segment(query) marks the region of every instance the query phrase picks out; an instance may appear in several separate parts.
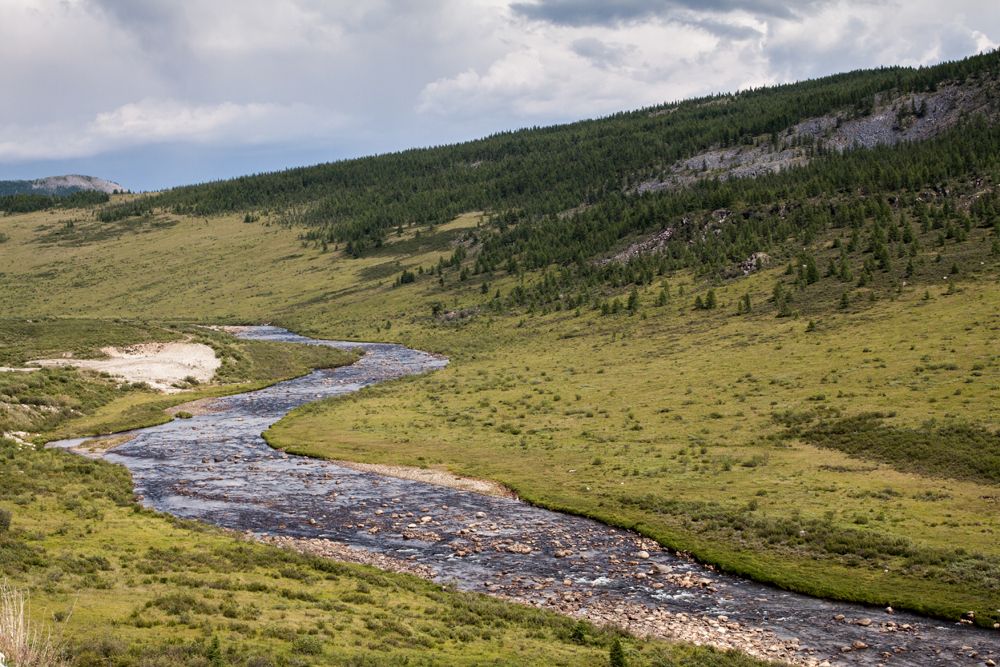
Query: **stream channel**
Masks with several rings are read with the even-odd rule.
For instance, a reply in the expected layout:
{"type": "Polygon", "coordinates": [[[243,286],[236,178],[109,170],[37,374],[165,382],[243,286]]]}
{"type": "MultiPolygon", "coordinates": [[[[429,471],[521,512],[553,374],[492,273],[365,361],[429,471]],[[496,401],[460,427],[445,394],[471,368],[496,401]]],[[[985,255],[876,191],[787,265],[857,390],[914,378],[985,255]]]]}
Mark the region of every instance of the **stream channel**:
{"type": "MultiPolygon", "coordinates": [[[[298,336],[278,327],[247,327],[237,335],[246,338],[364,349],[365,355],[351,366],[319,371],[260,390],[216,399],[208,413],[136,431],[130,440],[102,455],[105,460],[127,466],[142,504],[159,511],[265,537],[330,540],[424,567],[434,580],[464,590],[499,595],[601,622],[615,619],[623,628],[668,637],[697,638],[673,631],[656,631],[658,622],[698,626],[702,639],[723,646],[759,646],[753,653],[804,664],[861,665],[985,665],[991,659],[1000,664],[1000,632],[898,612],[813,598],[721,573],[663,549],[639,535],[582,518],[535,507],[513,498],[496,497],[351,469],[332,462],[291,455],[270,448],[260,434],[294,408],[319,399],[349,393],[375,383],[442,368],[447,360],[394,344],[323,341],[298,336]],[[767,638],[785,647],[768,649],[767,638]]],[[[75,447],[85,439],[56,442],[49,446],[75,447]]]]}

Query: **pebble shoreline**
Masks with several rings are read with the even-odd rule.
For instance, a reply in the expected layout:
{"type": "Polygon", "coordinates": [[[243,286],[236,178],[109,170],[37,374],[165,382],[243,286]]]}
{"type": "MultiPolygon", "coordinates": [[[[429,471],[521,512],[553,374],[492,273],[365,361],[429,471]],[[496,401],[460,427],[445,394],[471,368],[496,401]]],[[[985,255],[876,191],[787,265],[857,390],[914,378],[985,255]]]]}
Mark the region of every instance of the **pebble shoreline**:
{"type": "MultiPolygon", "coordinates": [[[[547,587],[535,585],[530,589],[511,587],[487,593],[499,599],[548,609],[601,626],[613,626],[639,637],[708,645],[724,650],[738,650],[758,658],[806,667],[823,667],[832,664],[806,655],[796,639],[782,640],[771,631],[746,626],[722,616],[716,618],[682,613],[673,614],[669,611],[633,604],[616,604],[593,598],[593,592],[580,590],[568,580],[560,582],[563,592],[558,596],[541,599],[531,593],[547,587]]],[[[366,565],[389,571],[408,574],[433,581],[438,573],[428,566],[350,546],[333,540],[246,534],[247,539],[308,555],[349,563],[366,565]]]]}

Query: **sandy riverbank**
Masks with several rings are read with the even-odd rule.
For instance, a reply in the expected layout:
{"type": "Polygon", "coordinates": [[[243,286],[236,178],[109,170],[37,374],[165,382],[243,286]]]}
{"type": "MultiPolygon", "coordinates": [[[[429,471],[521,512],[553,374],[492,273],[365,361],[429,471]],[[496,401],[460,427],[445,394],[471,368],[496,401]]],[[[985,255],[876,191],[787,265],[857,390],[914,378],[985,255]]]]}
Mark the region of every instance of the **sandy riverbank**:
{"type": "Polygon", "coordinates": [[[154,389],[166,393],[176,393],[185,389],[174,386],[193,379],[199,383],[210,381],[221,364],[210,346],[198,343],[172,342],[168,343],[148,343],[119,348],[112,347],[102,348],[102,352],[108,356],[104,359],[88,359],[64,358],[32,360],[30,364],[42,367],[60,367],[67,366],[107,373],[128,382],[145,383],[154,389]]]}
{"type": "Polygon", "coordinates": [[[459,476],[444,470],[393,465],[358,463],[349,461],[335,460],[330,462],[350,469],[403,479],[418,481],[423,483],[446,487],[490,496],[510,498],[517,498],[516,494],[505,486],[494,481],[459,476]]]}

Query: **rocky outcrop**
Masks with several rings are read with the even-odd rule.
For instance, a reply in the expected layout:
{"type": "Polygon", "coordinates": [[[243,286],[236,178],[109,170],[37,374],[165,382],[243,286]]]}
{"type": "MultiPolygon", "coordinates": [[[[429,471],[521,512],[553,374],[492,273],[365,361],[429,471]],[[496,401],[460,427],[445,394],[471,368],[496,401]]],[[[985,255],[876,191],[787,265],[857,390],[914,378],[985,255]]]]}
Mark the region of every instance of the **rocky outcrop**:
{"type": "Polygon", "coordinates": [[[639,256],[644,255],[651,254],[663,249],[674,236],[676,231],[674,227],[669,227],[651,236],[631,244],[623,250],[610,257],[600,261],[599,264],[606,264],[614,262],[625,263],[639,256]]]}
{"type": "Polygon", "coordinates": [[[79,191],[97,191],[112,194],[116,192],[124,192],[125,188],[120,184],[93,176],[75,175],[63,175],[27,180],[0,181],[0,195],[25,194],[39,194],[64,195],[79,191]]]}
{"type": "Polygon", "coordinates": [[[870,112],[861,115],[847,110],[801,121],[781,134],[775,144],[771,136],[758,137],[753,144],[724,147],[707,150],[671,165],[664,176],[642,182],[634,189],[638,193],[674,189],[708,178],[721,179],[757,177],[808,164],[812,156],[822,151],[842,151],[930,139],[955,126],[963,117],[978,114],[994,119],[1000,116],[997,82],[988,81],[971,84],[942,86],[937,91],[879,98],[870,112]]]}

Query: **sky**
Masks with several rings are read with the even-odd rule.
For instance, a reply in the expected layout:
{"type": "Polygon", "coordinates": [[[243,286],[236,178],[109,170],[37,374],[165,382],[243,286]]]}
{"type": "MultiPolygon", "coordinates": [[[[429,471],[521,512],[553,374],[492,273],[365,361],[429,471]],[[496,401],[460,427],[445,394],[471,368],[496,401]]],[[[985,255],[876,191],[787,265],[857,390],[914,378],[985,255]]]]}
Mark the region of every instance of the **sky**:
{"type": "Polygon", "coordinates": [[[702,95],[810,78],[847,70],[888,65],[928,65],[997,48],[1000,38],[1000,2],[985,0],[463,0],[0,0],[0,180],[77,173],[108,178],[135,192],[409,148],[462,141],[510,129],[570,121],[702,95]]]}

